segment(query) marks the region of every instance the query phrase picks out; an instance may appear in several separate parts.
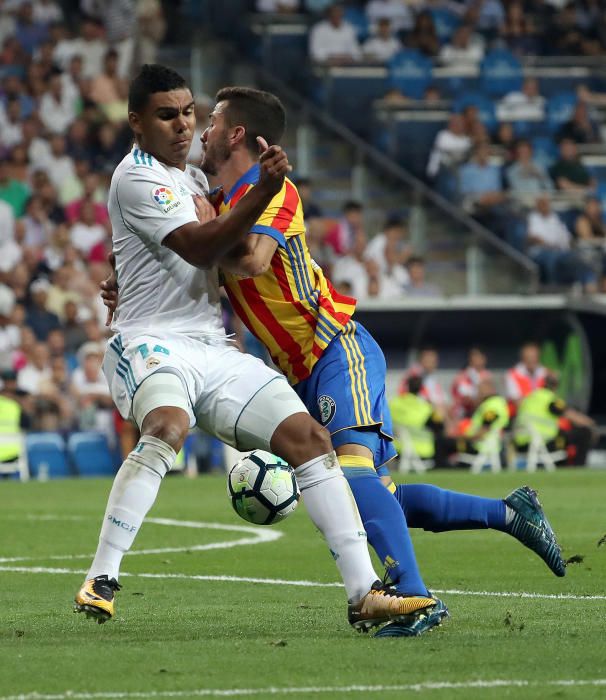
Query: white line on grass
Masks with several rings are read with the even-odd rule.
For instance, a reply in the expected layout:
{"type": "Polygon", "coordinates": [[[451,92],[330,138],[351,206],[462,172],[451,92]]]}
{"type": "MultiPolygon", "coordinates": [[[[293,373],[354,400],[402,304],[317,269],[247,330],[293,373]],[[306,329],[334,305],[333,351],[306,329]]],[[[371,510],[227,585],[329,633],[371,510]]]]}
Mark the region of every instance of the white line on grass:
{"type": "MultiPolygon", "coordinates": [[[[227,549],[239,546],[254,545],[275,541],[284,535],[281,531],[258,527],[234,525],[193,521],[185,521],[162,518],[147,518],[145,523],[167,526],[244,533],[252,536],[240,538],[235,540],[180,547],[158,548],[129,551],[128,556],[135,556],[196,551],[206,551],[220,549],[227,549]]],[[[81,554],[53,555],[41,557],[0,557],[0,563],[9,563],[29,561],[63,561],[79,559],[93,559],[93,553],[81,554]]],[[[30,516],[30,519],[39,520],[84,520],[79,516],[30,516]]]]}
{"type": "Polygon", "coordinates": [[[337,686],[281,687],[253,688],[214,689],[205,688],[180,691],[150,691],[140,692],[116,691],[86,692],[68,691],[50,694],[36,692],[0,697],[0,700],[84,700],[152,698],[222,697],[288,695],[340,693],[357,693],[414,692],[449,690],[464,690],[502,688],[525,688],[606,686],[606,679],[568,679],[548,681],[506,680],[497,679],[456,682],[442,681],[395,685],[359,685],[337,686]]]}
{"type": "MultiPolygon", "coordinates": [[[[322,582],[307,580],[293,580],[269,578],[230,576],[226,575],[194,575],[178,573],[131,573],[121,572],[122,577],[137,577],[153,579],[171,579],[194,580],[212,582],[250,583],[286,586],[322,588],[342,588],[342,582],[322,582]]],[[[533,599],[587,601],[606,600],[606,595],[547,594],[526,592],[476,591],[453,589],[440,589],[432,587],[431,591],[438,594],[485,597],[522,598],[533,599]]],[[[88,570],[42,567],[7,566],[0,566],[0,571],[13,573],[36,574],[85,574],[88,570]]]]}

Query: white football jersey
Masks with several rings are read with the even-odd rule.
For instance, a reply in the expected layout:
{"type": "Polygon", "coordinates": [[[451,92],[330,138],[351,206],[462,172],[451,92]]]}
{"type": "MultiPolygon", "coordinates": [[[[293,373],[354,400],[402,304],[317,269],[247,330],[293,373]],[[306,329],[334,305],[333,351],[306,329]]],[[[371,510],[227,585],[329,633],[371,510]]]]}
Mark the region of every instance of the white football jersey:
{"type": "Polygon", "coordinates": [[[180,226],[197,221],[193,196],[208,193],[208,182],[200,169],[190,165],[184,171],[162,164],[136,145],[116,168],[111,181],[108,204],[119,289],[119,302],[112,328],[126,339],[140,333],[158,331],[198,335],[225,336],[220,305],[218,269],[202,270],[191,265],[161,243],[165,237],[180,226]]]}

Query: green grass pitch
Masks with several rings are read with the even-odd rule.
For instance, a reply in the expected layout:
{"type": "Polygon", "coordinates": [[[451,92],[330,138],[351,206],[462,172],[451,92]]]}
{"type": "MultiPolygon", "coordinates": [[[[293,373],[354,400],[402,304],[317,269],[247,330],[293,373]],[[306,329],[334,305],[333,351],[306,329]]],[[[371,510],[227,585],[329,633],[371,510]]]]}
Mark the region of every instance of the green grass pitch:
{"type": "Polygon", "coordinates": [[[101,627],[72,612],[72,598],[92,557],[110,481],[0,482],[0,698],[51,698],[56,699],[241,697],[490,699],[495,698],[606,698],[606,545],[597,546],[606,531],[604,503],[606,471],[562,471],[555,474],[500,474],[434,473],[423,478],[440,486],[501,498],[523,482],[536,488],[568,558],[576,556],[564,579],[557,579],[535,555],[508,536],[490,531],[437,534],[414,531],[415,549],[427,582],[447,602],[452,616],[443,626],[422,637],[410,639],[376,639],[353,632],[347,624],[344,590],[336,586],[287,585],[279,580],[330,584],[338,580],[336,568],[321,538],[301,508],[285,523],[263,531],[281,536],[261,543],[255,532],[222,529],[216,525],[246,526],[230,508],[224,477],[167,478],[136,543],[135,553],[125,558],[116,619],[101,627]],[[224,580],[220,577],[263,579],[267,582],[224,580]],[[516,595],[523,592],[546,596],[535,598],[516,595]],[[216,524],[210,528],[196,525],[200,522],[216,524]],[[567,594],[559,600],[549,594],[567,594]]]}

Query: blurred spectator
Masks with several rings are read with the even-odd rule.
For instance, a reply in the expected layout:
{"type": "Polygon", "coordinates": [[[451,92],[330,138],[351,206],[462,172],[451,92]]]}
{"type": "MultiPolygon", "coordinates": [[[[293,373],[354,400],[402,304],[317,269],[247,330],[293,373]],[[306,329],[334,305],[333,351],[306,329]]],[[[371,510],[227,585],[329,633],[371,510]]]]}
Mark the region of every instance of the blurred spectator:
{"type": "Polygon", "coordinates": [[[409,281],[409,276],[405,265],[411,254],[411,249],[406,239],[407,231],[404,222],[398,218],[389,218],[386,222],[382,232],[373,237],[366,248],[365,257],[368,263],[374,263],[376,270],[372,266],[368,268],[372,278],[376,276],[378,284],[376,295],[382,298],[395,298],[402,296],[409,281]]]}
{"type": "Polygon", "coordinates": [[[44,170],[47,172],[52,183],[57,190],[61,190],[64,183],[69,179],[74,177],[75,172],[73,160],[66,152],[66,145],[65,136],[58,134],[53,134],[50,138],[51,153],[44,165],[44,170]]]}
{"type": "Polygon", "coordinates": [[[109,47],[104,37],[103,26],[98,20],[90,16],[84,16],[80,24],[79,35],[76,39],[65,37],[63,46],[59,43],[56,50],[60,52],[63,65],[67,66],[74,55],[80,55],[83,60],[82,74],[85,79],[89,79],[99,74],[102,69],[103,58],[109,47]]]}
{"type": "Polygon", "coordinates": [[[82,296],[71,288],[70,282],[69,269],[60,266],[54,273],[52,279],[52,283],[48,291],[48,297],[46,303],[47,310],[55,314],[63,323],[66,319],[66,306],[69,302],[73,302],[76,306],[82,302],[82,296]]]}
{"type": "Polygon", "coordinates": [[[17,11],[17,23],[15,31],[15,37],[19,44],[27,54],[31,56],[41,43],[47,38],[48,32],[47,25],[35,20],[33,10],[33,3],[25,1],[20,4],[17,11]]]}
{"type": "Polygon", "coordinates": [[[549,192],[553,190],[553,184],[548,174],[541,165],[533,161],[532,156],[532,147],[529,141],[523,139],[518,141],[515,150],[515,159],[511,166],[506,170],[505,175],[506,182],[508,187],[513,193],[521,195],[528,194],[536,194],[542,192],[549,192]]]}
{"type": "Polygon", "coordinates": [[[489,35],[493,35],[503,24],[505,19],[505,14],[501,0],[471,0],[466,6],[465,20],[480,31],[489,35]]]}
{"type": "Polygon", "coordinates": [[[485,142],[489,142],[489,135],[485,126],[481,121],[479,109],[476,104],[468,104],[462,111],[462,115],[465,133],[469,136],[474,146],[485,142]]]}
{"type": "Polygon", "coordinates": [[[375,31],[380,21],[385,19],[389,20],[391,26],[394,32],[411,29],[413,24],[413,12],[407,3],[401,2],[401,0],[371,0],[367,4],[365,10],[368,21],[371,26],[372,31],[375,31]]]}
{"type": "Polygon", "coordinates": [[[50,364],[50,358],[47,346],[42,342],[36,342],[33,347],[26,366],[18,372],[17,382],[19,389],[33,395],[39,394],[42,383],[50,380],[52,375],[50,364]]]}
{"type": "Polygon", "coordinates": [[[327,245],[332,248],[336,255],[343,255],[348,253],[351,249],[354,235],[359,231],[364,229],[363,214],[363,208],[361,204],[350,199],[343,205],[342,216],[333,227],[328,230],[325,240],[327,245]]]}
{"type": "Polygon", "coordinates": [[[118,73],[124,78],[130,73],[134,56],[137,29],[136,0],[80,0],[80,7],[84,13],[101,21],[105,30],[105,34],[110,45],[118,51],[119,59],[118,73]]]}
{"type": "Polygon", "coordinates": [[[426,269],[425,260],[419,256],[410,256],[406,264],[409,279],[406,288],[406,297],[433,297],[442,296],[442,291],[438,285],[426,282],[426,269]]]}
{"type": "Polygon", "coordinates": [[[42,201],[41,197],[34,195],[28,200],[26,208],[26,214],[23,219],[24,229],[22,243],[26,248],[42,248],[48,243],[53,229],[53,225],[49,218],[42,201]]]}
{"type": "Polygon", "coordinates": [[[492,165],[489,160],[490,154],[488,144],[482,143],[475,147],[471,160],[460,168],[459,174],[460,178],[460,192],[465,198],[464,206],[478,218],[486,222],[488,226],[495,223],[495,219],[499,219],[503,213],[501,207],[505,201],[505,194],[503,190],[500,170],[496,165],[492,165]]]}
{"type": "Polygon", "coordinates": [[[382,63],[386,63],[397,53],[402,49],[402,44],[394,35],[390,22],[388,18],[383,18],[378,21],[375,34],[366,41],[362,48],[363,53],[366,60],[382,63]]]}
{"type": "Polygon", "coordinates": [[[449,43],[445,44],[441,49],[439,53],[439,60],[441,64],[448,66],[475,65],[480,63],[484,56],[484,41],[481,35],[473,33],[473,27],[467,24],[463,24],[456,29],[449,43]]]}
{"type": "Polygon", "coordinates": [[[12,289],[4,284],[0,284],[0,368],[6,369],[12,367],[13,354],[19,347],[21,343],[21,334],[19,328],[13,323],[12,319],[15,308],[16,300],[15,295],[12,289]]]}
{"type": "Polygon", "coordinates": [[[443,168],[448,171],[462,162],[467,156],[471,147],[471,141],[469,137],[465,132],[465,127],[461,114],[454,113],[450,115],[448,126],[444,129],[438,132],[429,157],[427,168],[427,175],[432,178],[437,177],[443,168]]]}
{"type": "Polygon", "coordinates": [[[452,411],[455,418],[460,419],[471,417],[477,403],[478,395],[478,388],[481,381],[491,377],[491,373],[486,369],[487,365],[487,357],[485,353],[481,348],[475,346],[469,349],[467,366],[457,374],[454,379],[451,388],[452,402],[452,411]]]}
{"type": "Polygon", "coordinates": [[[105,226],[97,223],[95,205],[91,200],[86,200],[80,203],[80,215],[78,220],[72,226],[70,232],[70,237],[72,245],[87,259],[93,247],[104,240],[107,235],[107,230],[105,226]]]}
{"type": "Polygon", "coordinates": [[[124,121],[127,117],[127,107],[128,81],[118,75],[118,54],[115,49],[111,49],[105,54],[103,71],[91,80],[87,96],[94,102],[101,106],[106,117],[111,121],[124,121]]]}
{"type": "Polygon", "coordinates": [[[342,4],[336,3],[327,10],[327,18],[314,25],[310,32],[310,38],[309,51],[312,61],[316,63],[325,63],[335,65],[353,63],[361,60],[361,52],[356,33],[354,27],[344,19],[344,10],[342,4]]]}
{"type": "Polygon", "coordinates": [[[579,55],[599,55],[603,49],[599,40],[596,36],[594,28],[582,29],[578,23],[578,6],[574,3],[568,3],[559,9],[554,18],[553,28],[549,37],[549,47],[551,52],[564,56],[579,55]]]}
{"type": "Polygon", "coordinates": [[[436,375],[436,371],[439,364],[439,356],[437,350],[432,347],[424,347],[419,352],[417,361],[405,373],[400,385],[399,391],[400,395],[406,393],[408,389],[408,380],[412,377],[421,377],[423,381],[423,387],[420,394],[429,401],[444,415],[446,415],[447,395],[436,375]]]}
{"type": "Polygon", "coordinates": [[[97,140],[92,149],[93,169],[102,174],[112,174],[115,166],[121,159],[123,152],[123,146],[119,139],[119,133],[118,128],[114,123],[106,122],[98,127],[97,135],[97,140]]]}
{"type": "Polygon", "coordinates": [[[510,417],[509,409],[506,401],[503,397],[499,396],[493,379],[489,376],[480,380],[477,390],[477,399],[475,408],[469,420],[461,422],[464,426],[462,438],[458,438],[456,449],[459,454],[478,454],[487,446],[485,440],[498,438],[498,452],[503,449],[502,433],[509,423],[510,417]]]}
{"type": "Polygon", "coordinates": [[[107,224],[109,219],[106,205],[99,200],[103,200],[103,191],[100,185],[99,176],[95,173],[90,172],[83,177],[83,189],[81,197],[67,204],[65,208],[65,214],[68,222],[73,223],[80,219],[82,208],[85,204],[91,204],[93,208],[95,223],[103,225],[107,224]]]}
{"type": "Polygon", "coordinates": [[[502,149],[503,163],[504,167],[508,166],[513,162],[515,154],[515,148],[517,142],[512,124],[508,122],[504,122],[499,124],[494,137],[493,143],[501,149],[502,149]]]}
{"type": "Polygon", "coordinates": [[[517,451],[523,452],[527,451],[531,441],[530,429],[535,431],[542,437],[549,451],[561,450],[569,446],[573,447],[571,464],[577,466],[586,466],[588,451],[595,438],[595,423],[591,418],[571,407],[557,394],[558,378],[552,373],[547,373],[544,380],[544,387],[535,388],[522,399],[519,404],[514,435],[514,442],[517,451]],[[563,419],[567,428],[563,428],[563,419]]]}
{"type": "Polygon", "coordinates": [[[299,9],[299,0],[256,0],[255,7],[256,11],[262,13],[282,13],[287,14],[297,12],[299,9]]]}
{"type": "Polygon", "coordinates": [[[30,181],[30,164],[27,149],[22,145],[17,145],[10,151],[9,164],[9,177],[26,184],[30,181]]]}
{"type": "Polygon", "coordinates": [[[558,189],[565,191],[586,191],[589,189],[594,189],[596,184],[595,180],[581,161],[578,155],[578,150],[576,142],[568,138],[564,138],[560,143],[560,158],[550,169],[550,174],[558,189]]]}
{"type": "Polygon", "coordinates": [[[23,141],[21,105],[19,100],[15,98],[11,98],[7,101],[6,110],[6,114],[4,119],[0,125],[0,142],[6,149],[10,149],[23,141]]]}
{"type": "Polygon", "coordinates": [[[528,341],[520,349],[520,362],[506,372],[506,395],[509,400],[516,403],[535,389],[544,386],[547,370],[540,362],[540,347],[536,342],[528,341]]]}
{"type": "Polygon", "coordinates": [[[87,122],[79,116],[71,124],[66,135],[66,153],[75,161],[83,161],[89,163],[91,156],[90,150],[89,129],[87,122]]]}
{"type": "Polygon", "coordinates": [[[296,181],[296,185],[298,190],[303,208],[303,213],[306,224],[310,219],[320,218],[323,216],[321,208],[313,201],[313,192],[312,183],[310,179],[306,177],[299,177],[296,181]]]}
{"type": "Polygon", "coordinates": [[[7,203],[12,207],[15,218],[22,216],[29,196],[29,188],[23,183],[10,177],[8,164],[4,159],[0,158],[0,200],[7,203]]]}
{"type": "Polygon", "coordinates": [[[41,24],[46,25],[63,21],[63,12],[58,3],[53,0],[36,0],[33,6],[33,20],[41,24]]]}
{"type": "Polygon", "coordinates": [[[27,150],[29,161],[33,164],[39,164],[43,163],[49,158],[51,153],[50,146],[47,139],[41,137],[41,126],[38,117],[31,117],[22,121],[22,144],[27,150]]]}
{"type": "Polygon", "coordinates": [[[505,19],[500,29],[500,34],[506,43],[510,51],[515,54],[522,57],[528,55],[537,54],[538,44],[535,27],[531,15],[525,11],[521,2],[515,1],[507,4],[506,8],[505,19]]]}
{"type": "Polygon", "coordinates": [[[551,284],[566,284],[580,282],[592,291],[596,281],[595,272],[571,249],[571,235],[563,222],[558,215],[551,210],[551,203],[548,195],[542,195],[536,199],[536,208],[529,214],[527,227],[528,245],[528,254],[540,267],[546,283],[551,284]]]}
{"type": "Polygon", "coordinates": [[[358,229],[354,232],[352,245],[349,254],[338,257],[333,265],[332,280],[337,290],[360,301],[368,299],[370,290],[370,278],[368,272],[368,266],[365,256],[367,244],[367,237],[363,229],[358,229]]]}
{"type": "Polygon", "coordinates": [[[570,139],[577,143],[587,144],[600,142],[600,137],[597,127],[590,118],[588,108],[585,102],[579,101],[575,108],[571,119],[562,126],[558,133],[558,139],[570,139]]]}
{"type": "Polygon", "coordinates": [[[39,113],[40,118],[45,128],[53,134],[65,134],[69,126],[76,117],[76,107],[73,96],[65,92],[61,73],[58,71],[54,71],[49,81],[47,89],[43,95],[40,102],[39,113]]]}
{"type": "Polygon", "coordinates": [[[5,202],[0,200],[0,273],[7,273],[12,270],[22,257],[21,247],[15,241],[15,220],[12,208],[5,202]]]}
{"type": "Polygon", "coordinates": [[[73,371],[71,386],[71,392],[76,401],[78,420],[78,426],[80,430],[99,430],[107,433],[109,438],[113,436],[112,423],[112,413],[113,403],[107,382],[101,368],[104,350],[98,343],[87,342],[80,349],[78,353],[79,367],[73,371]]]}
{"type": "Polygon", "coordinates": [[[497,111],[499,119],[511,121],[535,119],[538,120],[543,119],[545,110],[545,98],[539,94],[539,84],[537,78],[524,78],[524,80],[521,91],[514,91],[507,94],[499,101],[497,111]]]}
{"type": "Polygon", "coordinates": [[[597,245],[603,247],[606,241],[606,224],[604,220],[604,214],[600,200],[594,197],[590,197],[585,204],[583,211],[577,218],[575,222],[575,233],[578,240],[583,242],[597,245]]]}
{"type": "Polygon", "coordinates": [[[75,403],[70,393],[70,377],[66,361],[63,356],[56,355],[50,358],[50,368],[51,372],[49,378],[43,378],[39,384],[38,396],[36,402],[36,430],[54,431],[70,430],[75,427],[74,423],[75,403]]]}
{"type": "Polygon", "coordinates": [[[27,325],[32,329],[38,341],[45,341],[50,331],[61,327],[58,316],[46,309],[46,304],[50,287],[50,283],[44,278],[39,278],[31,284],[30,289],[31,301],[27,308],[26,321],[27,325]]]}
{"type": "Polygon", "coordinates": [[[65,302],[63,318],[63,327],[66,344],[66,350],[71,353],[75,353],[87,339],[87,335],[79,315],[78,305],[74,300],[69,300],[65,302]]]}
{"type": "MultiPolygon", "coordinates": [[[[136,63],[139,65],[157,63],[157,48],[164,38],[166,34],[166,21],[160,0],[139,0],[136,8],[139,31],[136,58],[136,63]]],[[[291,2],[298,2],[298,0],[291,0],[291,2]]],[[[288,0],[283,0],[284,4],[288,0]]]]}
{"type": "MultiPolygon", "coordinates": [[[[26,394],[17,387],[17,374],[12,368],[0,369],[0,403],[2,407],[4,433],[17,433],[21,430],[30,430],[31,426],[31,402],[26,394]]],[[[0,462],[9,462],[18,457],[20,450],[20,445],[14,445],[8,444],[2,444],[0,455],[0,462]]]]}
{"type": "Polygon", "coordinates": [[[407,48],[414,49],[429,57],[436,57],[440,49],[440,44],[431,12],[423,11],[417,15],[413,29],[407,36],[405,40],[405,44],[407,48]]]}

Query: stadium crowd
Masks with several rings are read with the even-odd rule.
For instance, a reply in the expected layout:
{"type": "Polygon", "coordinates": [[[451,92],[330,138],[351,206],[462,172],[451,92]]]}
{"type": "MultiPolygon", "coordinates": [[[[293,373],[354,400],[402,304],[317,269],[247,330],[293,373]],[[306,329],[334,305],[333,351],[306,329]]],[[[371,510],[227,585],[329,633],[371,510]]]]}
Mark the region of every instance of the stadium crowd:
{"type": "Polygon", "coordinates": [[[108,184],[114,168],[130,145],[126,103],[128,78],[134,65],[154,60],[165,26],[160,0],[58,3],[53,0],[22,1],[8,0],[0,3],[0,367],[3,399],[11,398],[20,405],[20,426],[36,431],[99,430],[106,434],[111,444],[116,444],[112,403],[101,365],[108,330],[105,326],[106,313],[99,296],[99,284],[108,274],[107,256],[112,244],[106,205],[108,184]],[[66,8],[75,10],[67,17],[66,8]]]}
{"type": "Polygon", "coordinates": [[[486,454],[487,459],[492,449],[501,457],[507,446],[514,453],[523,455],[528,452],[530,443],[535,439],[548,451],[554,454],[554,461],[560,465],[585,466],[587,461],[589,449],[597,440],[596,424],[591,418],[567,404],[558,392],[559,377],[541,364],[541,349],[537,343],[529,341],[522,346],[518,363],[506,371],[503,377],[504,392],[498,392],[496,375],[488,369],[488,356],[480,346],[470,348],[466,365],[455,375],[448,393],[439,375],[439,355],[434,347],[421,348],[415,363],[411,365],[402,378],[397,394],[390,402],[396,437],[412,446],[415,456],[436,466],[443,467],[469,464],[468,455],[486,454]]]}

